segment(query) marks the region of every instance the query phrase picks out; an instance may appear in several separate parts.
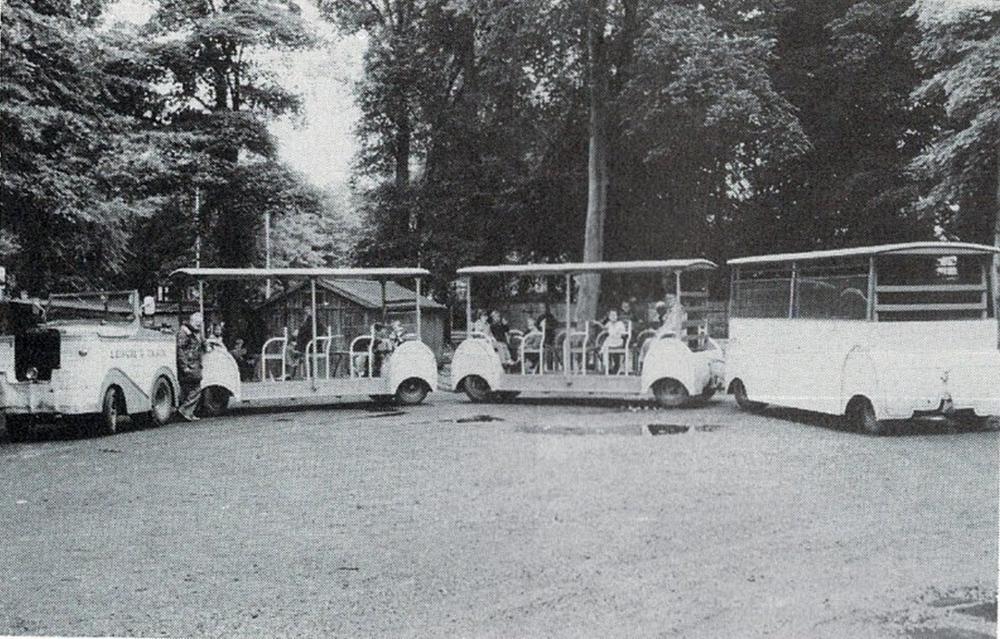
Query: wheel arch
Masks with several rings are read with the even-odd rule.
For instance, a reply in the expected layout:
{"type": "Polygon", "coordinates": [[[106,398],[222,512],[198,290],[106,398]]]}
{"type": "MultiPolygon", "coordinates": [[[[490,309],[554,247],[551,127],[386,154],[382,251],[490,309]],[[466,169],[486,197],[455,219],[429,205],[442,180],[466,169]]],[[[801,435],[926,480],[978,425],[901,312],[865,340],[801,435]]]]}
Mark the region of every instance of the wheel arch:
{"type": "Polygon", "coordinates": [[[96,399],[96,408],[93,412],[102,412],[104,397],[109,389],[113,387],[117,388],[120,394],[120,400],[125,404],[119,409],[128,414],[136,414],[149,411],[151,402],[149,393],[151,389],[146,390],[139,387],[134,380],[118,368],[111,368],[105,375],[96,399]]]}
{"type": "Polygon", "coordinates": [[[427,385],[429,392],[433,392],[437,387],[437,363],[433,352],[424,342],[414,341],[408,341],[399,345],[388,358],[382,372],[387,376],[388,382],[387,386],[394,394],[402,383],[412,378],[418,378],[427,385]]]}

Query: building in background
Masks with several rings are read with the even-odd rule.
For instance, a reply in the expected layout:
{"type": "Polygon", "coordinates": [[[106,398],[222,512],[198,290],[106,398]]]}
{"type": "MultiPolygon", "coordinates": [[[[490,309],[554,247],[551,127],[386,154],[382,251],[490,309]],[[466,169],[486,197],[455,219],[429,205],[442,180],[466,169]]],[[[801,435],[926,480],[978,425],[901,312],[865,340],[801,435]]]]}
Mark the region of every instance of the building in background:
{"type": "MultiPolygon", "coordinates": [[[[373,280],[321,280],[316,285],[317,329],[319,333],[340,336],[340,346],[346,347],[350,340],[370,331],[372,324],[382,321],[382,284],[373,280]]],[[[308,283],[297,283],[284,292],[276,293],[258,307],[258,313],[264,319],[268,336],[281,336],[287,326],[290,337],[294,335],[311,310],[311,291],[308,283]]],[[[416,305],[414,291],[389,280],[385,285],[386,321],[400,319],[409,334],[416,331],[416,305]]],[[[442,354],[447,307],[426,296],[420,296],[422,339],[439,358],[442,354]]]]}

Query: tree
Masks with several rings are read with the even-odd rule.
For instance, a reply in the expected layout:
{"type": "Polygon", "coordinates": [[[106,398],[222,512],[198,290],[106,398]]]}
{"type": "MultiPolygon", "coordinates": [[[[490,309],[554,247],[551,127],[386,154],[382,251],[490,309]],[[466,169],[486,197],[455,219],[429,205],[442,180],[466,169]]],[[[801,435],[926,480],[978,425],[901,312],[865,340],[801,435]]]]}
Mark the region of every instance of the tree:
{"type": "MultiPolygon", "coordinates": [[[[927,77],[913,93],[914,102],[943,103],[945,118],[936,136],[911,163],[924,189],[917,209],[928,213],[950,234],[968,240],[993,243],[1000,248],[1000,12],[995,2],[949,3],[938,0],[918,0],[907,12],[916,17],[922,37],[912,52],[927,77]]],[[[999,259],[995,269],[1000,276],[999,259]]],[[[994,301],[1000,290],[994,288],[994,301]]]]}
{"type": "Polygon", "coordinates": [[[742,238],[743,250],[762,252],[778,250],[801,250],[931,238],[934,225],[911,206],[919,193],[906,167],[931,136],[937,114],[930,104],[913,103],[909,96],[921,77],[910,52],[919,37],[913,18],[903,15],[909,0],[799,0],[785,3],[772,16],[775,39],[771,73],[776,90],[790,102],[812,148],[793,163],[759,171],[757,182],[760,195],[748,208],[744,223],[731,229],[731,236],[742,238]]]}
{"type": "MultiPolygon", "coordinates": [[[[166,87],[165,98],[153,124],[158,130],[190,135],[193,139],[190,178],[174,185],[174,210],[185,212],[188,230],[206,239],[202,262],[222,266],[248,266],[258,261],[264,211],[271,211],[276,218],[287,210],[315,212],[320,207],[318,194],[305,187],[300,177],[286,169],[278,160],[276,143],[267,129],[267,119],[298,111],[300,99],[283,87],[261,58],[268,52],[287,52],[313,45],[314,38],[294,3],[271,0],[161,0],[145,31],[150,44],[146,47],[161,86],[166,87]],[[197,188],[201,205],[196,213],[192,199],[197,188]]],[[[247,293],[234,284],[221,287],[221,307],[228,321],[247,293]]],[[[191,261],[190,244],[183,241],[174,253],[191,261]]]]}
{"type": "MultiPolygon", "coordinates": [[[[14,0],[4,5],[0,65],[0,159],[2,170],[0,194],[0,257],[23,288],[39,294],[58,286],[102,288],[120,275],[129,256],[126,225],[136,216],[147,214],[156,203],[129,189],[129,181],[124,179],[124,158],[133,156],[143,141],[133,136],[134,120],[114,110],[114,97],[128,81],[105,70],[104,65],[120,54],[115,41],[98,37],[90,28],[101,4],[14,0]]],[[[150,158],[161,151],[154,144],[144,150],[150,158]]]]}

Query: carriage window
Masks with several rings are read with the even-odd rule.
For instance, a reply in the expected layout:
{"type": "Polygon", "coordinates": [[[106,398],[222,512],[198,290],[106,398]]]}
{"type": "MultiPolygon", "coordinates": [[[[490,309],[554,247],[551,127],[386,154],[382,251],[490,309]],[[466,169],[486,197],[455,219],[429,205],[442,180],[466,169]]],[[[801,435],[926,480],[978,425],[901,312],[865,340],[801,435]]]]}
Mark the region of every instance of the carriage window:
{"type": "Polygon", "coordinates": [[[811,319],[833,319],[862,320],[867,319],[868,299],[868,266],[862,263],[855,264],[821,265],[801,265],[796,277],[795,317],[811,319]]]}
{"type": "Polygon", "coordinates": [[[988,282],[989,259],[979,255],[942,256],[936,255],[881,256],[877,261],[878,281],[876,303],[876,312],[878,321],[927,321],[980,319],[993,315],[988,282]]]}
{"type": "Polygon", "coordinates": [[[734,281],[733,313],[734,317],[757,318],[787,318],[789,314],[791,275],[791,267],[785,269],[775,270],[750,270],[740,273],[739,278],[734,281]]]}

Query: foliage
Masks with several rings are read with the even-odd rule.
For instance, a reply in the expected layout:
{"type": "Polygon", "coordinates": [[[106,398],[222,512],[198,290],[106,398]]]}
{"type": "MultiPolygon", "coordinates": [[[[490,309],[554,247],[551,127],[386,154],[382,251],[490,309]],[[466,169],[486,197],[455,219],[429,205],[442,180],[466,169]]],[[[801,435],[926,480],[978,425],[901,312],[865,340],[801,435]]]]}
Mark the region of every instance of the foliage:
{"type": "Polygon", "coordinates": [[[995,3],[980,2],[953,4],[932,0],[919,0],[908,12],[916,17],[922,36],[914,51],[917,61],[927,77],[913,92],[914,102],[942,103],[945,116],[934,138],[911,163],[924,190],[918,206],[951,234],[966,239],[990,242],[1000,238],[1000,119],[1000,10],[995,3]]]}
{"type": "Polygon", "coordinates": [[[37,290],[56,282],[61,286],[103,286],[114,273],[120,273],[127,257],[125,222],[131,216],[148,212],[147,205],[129,192],[121,180],[121,153],[134,149],[137,142],[127,134],[132,122],[112,110],[110,96],[118,89],[119,79],[101,69],[102,62],[115,55],[113,44],[96,39],[86,26],[92,16],[79,6],[60,2],[14,0],[5,4],[2,19],[2,56],[0,60],[0,156],[3,170],[0,185],[0,257],[21,286],[37,290]]]}

